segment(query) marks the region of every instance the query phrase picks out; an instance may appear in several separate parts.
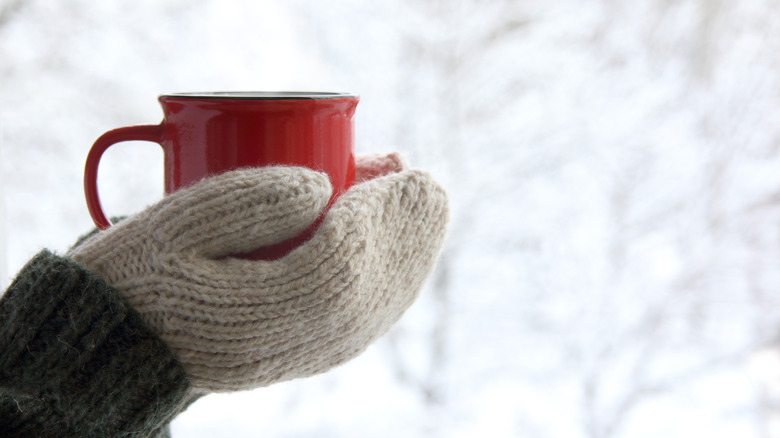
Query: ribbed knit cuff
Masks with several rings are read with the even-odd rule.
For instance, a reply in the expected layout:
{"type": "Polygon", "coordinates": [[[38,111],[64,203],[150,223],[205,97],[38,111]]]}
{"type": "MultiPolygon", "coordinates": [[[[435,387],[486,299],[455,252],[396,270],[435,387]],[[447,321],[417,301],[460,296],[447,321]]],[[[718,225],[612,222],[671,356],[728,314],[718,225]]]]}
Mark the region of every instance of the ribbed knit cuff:
{"type": "Polygon", "coordinates": [[[23,269],[0,301],[0,431],[2,436],[146,437],[159,435],[175,415],[194,400],[185,373],[165,344],[141,322],[139,315],[106,282],[69,260],[43,251],[23,269]]]}

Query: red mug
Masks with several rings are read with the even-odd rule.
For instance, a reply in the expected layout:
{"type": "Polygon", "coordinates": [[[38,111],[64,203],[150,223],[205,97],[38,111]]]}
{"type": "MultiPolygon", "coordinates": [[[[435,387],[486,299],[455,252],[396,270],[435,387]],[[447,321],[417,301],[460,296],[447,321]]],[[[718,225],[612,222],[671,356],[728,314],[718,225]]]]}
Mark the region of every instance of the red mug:
{"type": "MultiPolygon", "coordinates": [[[[355,172],[353,139],[354,135],[353,116],[358,100],[357,95],[341,93],[276,92],[211,92],[166,94],[158,98],[165,116],[160,124],[123,127],[106,132],[95,141],[87,156],[84,178],[84,187],[88,209],[95,224],[101,230],[111,226],[100,204],[97,187],[98,164],[102,155],[112,144],[125,141],[151,141],[161,145],[164,153],[164,187],[166,195],[192,184],[205,177],[240,168],[279,165],[302,166],[327,173],[334,190],[331,202],[353,184],[355,172]]],[[[241,256],[252,259],[272,260],[283,256],[309,238],[321,220],[322,216],[300,236],[241,256]]]]}

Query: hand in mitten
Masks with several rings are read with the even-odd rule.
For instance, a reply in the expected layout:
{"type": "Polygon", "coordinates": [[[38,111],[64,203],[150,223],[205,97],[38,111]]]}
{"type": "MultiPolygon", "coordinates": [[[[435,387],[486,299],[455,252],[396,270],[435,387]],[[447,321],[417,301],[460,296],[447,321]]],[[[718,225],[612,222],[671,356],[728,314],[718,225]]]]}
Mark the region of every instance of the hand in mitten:
{"type": "Polygon", "coordinates": [[[319,216],[332,194],[327,176],[302,167],[276,167],[238,170],[210,178],[169,195],[164,200],[94,236],[70,251],[69,256],[105,278],[140,314],[145,323],[165,341],[184,368],[194,388],[202,392],[241,390],[321,373],[356,356],[394,324],[415,299],[433,265],[443,243],[448,213],[446,193],[426,172],[406,169],[400,157],[394,155],[359,157],[356,164],[357,183],[337,199],[312,238],[278,261],[252,261],[228,256],[282,241],[300,233],[319,216]]]}

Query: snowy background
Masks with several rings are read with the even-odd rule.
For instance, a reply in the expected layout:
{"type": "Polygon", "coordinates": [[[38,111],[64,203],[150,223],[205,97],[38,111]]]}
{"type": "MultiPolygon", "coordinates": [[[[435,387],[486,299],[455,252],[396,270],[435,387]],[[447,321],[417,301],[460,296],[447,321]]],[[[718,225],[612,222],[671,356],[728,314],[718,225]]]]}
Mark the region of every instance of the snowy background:
{"type": "MultiPolygon", "coordinates": [[[[155,96],[166,92],[222,90],[306,90],[355,92],[361,95],[356,121],[358,153],[401,150],[413,165],[430,170],[449,190],[453,211],[449,239],[441,260],[422,297],[389,334],[358,359],[327,374],[244,393],[208,396],[198,402],[173,422],[174,437],[558,437],[562,438],[675,437],[780,437],[780,3],[773,0],[651,0],[621,1],[339,0],[135,0],[0,0],[0,282],[4,285],[43,246],[63,253],[77,236],[91,228],[81,189],[83,162],[90,145],[102,132],[123,125],[157,123],[162,117],[155,96]]],[[[154,143],[125,143],[110,150],[101,165],[100,187],[107,213],[130,214],[162,197],[162,154],[154,143]]]]}

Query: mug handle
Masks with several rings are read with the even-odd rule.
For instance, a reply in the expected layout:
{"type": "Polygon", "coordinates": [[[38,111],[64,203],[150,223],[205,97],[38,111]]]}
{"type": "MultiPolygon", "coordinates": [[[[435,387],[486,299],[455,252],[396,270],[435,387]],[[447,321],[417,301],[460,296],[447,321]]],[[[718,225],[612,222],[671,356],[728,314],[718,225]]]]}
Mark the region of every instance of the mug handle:
{"type": "Polygon", "coordinates": [[[147,141],[161,143],[163,131],[162,123],[158,125],[142,125],[118,128],[107,132],[102,135],[95,141],[90,150],[87,157],[84,174],[84,190],[89,213],[95,225],[101,230],[105,230],[111,226],[111,222],[107,219],[100,202],[97,187],[98,166],[103,153],[113,144],[126,141],[147,141]]]}

